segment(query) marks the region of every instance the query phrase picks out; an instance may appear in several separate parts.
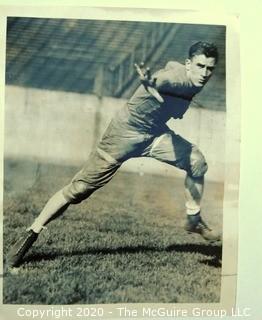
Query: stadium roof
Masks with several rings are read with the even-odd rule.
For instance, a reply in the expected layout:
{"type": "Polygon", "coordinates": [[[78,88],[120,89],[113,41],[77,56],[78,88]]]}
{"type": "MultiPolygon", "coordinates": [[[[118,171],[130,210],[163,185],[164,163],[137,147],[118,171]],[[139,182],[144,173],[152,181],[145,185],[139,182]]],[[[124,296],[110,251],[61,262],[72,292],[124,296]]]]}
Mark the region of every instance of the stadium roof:
{"type": "Polygon", "coordinates": [[[83,93],[94,93],[119,97],[129,97],[139,83],[132,64],[144,60],[154,71],[162,67],[170,60],[176,60],[183,62],[187,56],[187,51],[190,45],[199,40],[205,40],[214,42],[218,45],[220,57],[217,70],[212,80],[197,98],[196,102],[201,106],[213,109],[225,110],[225,26],[219,26],[149,22],[64,19],[29,18],[9,17],[7,24],[6,69],[6,83],[22,86],[54,90],[60,90],[83,93]]]}

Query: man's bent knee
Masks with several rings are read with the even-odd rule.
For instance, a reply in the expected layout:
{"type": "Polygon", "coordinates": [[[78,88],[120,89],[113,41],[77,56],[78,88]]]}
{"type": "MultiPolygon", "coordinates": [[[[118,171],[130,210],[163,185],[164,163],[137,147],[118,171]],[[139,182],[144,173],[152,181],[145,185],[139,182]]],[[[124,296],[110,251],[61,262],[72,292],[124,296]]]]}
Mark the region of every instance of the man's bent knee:
{"type": "Polygon", "coordinates": [[[74,180],[76,181],[73,181],[63,189],[63,193],[65,197],[68,201],[70,203],[75,204],[79,203],[87,198],[95,191],[94,188],[90,188],[89,184],[87,182],[79,180],[74,180]]]}
{"type": "Polygon", "coordinates": [[[194,146],[192,149],[190,156],[190,169],[189,175],[195,178],[202,177],[204,176],[208,169],[208,166],[204,156],[203,155],[199,150],[198,148],[194,146]]]}

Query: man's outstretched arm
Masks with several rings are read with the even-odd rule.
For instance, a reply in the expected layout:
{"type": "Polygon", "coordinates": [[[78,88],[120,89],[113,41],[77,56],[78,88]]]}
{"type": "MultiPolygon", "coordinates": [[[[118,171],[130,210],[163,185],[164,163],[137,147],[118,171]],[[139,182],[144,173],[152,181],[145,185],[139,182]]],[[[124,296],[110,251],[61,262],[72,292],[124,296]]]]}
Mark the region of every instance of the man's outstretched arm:
{"type": "Polygon", "coordinates": [[[134,64],[136,70],[139,76],[141,82],[147,91],[151,94],[161,103],[165,102],[159,93],[156,88],[156,83],[157,79],[152,77],[151,73],[150,68],[146,68],[144,71],[144,65],[142,62],[140,65],[136,64],[134,64]]]}
{"type": "Polygon", "coordinates": [[[161,94],[173,94],[175,84],[174,81],[172,73],[173,73],[174,67],[177,64],[173,61],[169,61],[166,66],[165,69],[162,69],[155,73],[152,78],[150,68],[145,68],[143,62],[139,65],[135,64],[135,66],[136,70],[139,75],[141,83],[144,85],[145,89],[153,95],[160,103],[164,102],[163,98],[162,98],[161,94]],[[170,72],[170,68],[171,70],[173,72],[170,72]]]}

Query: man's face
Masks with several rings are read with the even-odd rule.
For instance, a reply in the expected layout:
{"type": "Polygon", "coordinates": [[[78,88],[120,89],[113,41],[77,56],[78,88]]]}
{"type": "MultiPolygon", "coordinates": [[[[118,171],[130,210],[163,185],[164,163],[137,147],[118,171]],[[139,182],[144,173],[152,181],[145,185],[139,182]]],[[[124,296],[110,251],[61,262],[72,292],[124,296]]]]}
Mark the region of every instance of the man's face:
{"type": "Polygon", "coordinates": [[[198,87],[201,87],[205,85],[211,76],[214,70],[216,65],[215,58],[211,57],[207,57],[203,54],[199,55],[197,55],[192,57],[192,59],[187,59],[186,62],[186,67],[187,75],[194,85],[198,87]]]}

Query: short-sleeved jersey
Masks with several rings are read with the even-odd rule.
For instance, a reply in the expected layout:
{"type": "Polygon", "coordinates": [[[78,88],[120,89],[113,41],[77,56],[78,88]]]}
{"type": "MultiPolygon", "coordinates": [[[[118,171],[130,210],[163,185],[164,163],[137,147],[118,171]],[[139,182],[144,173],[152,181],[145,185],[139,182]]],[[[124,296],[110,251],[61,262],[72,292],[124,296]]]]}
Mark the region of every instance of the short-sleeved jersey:
{"type": "Polygon", "coordinates": [[[188,108],[193,96],[201,90],[201,87],[195,87],[187,76],[185,65],[179,63],[174,61],[169,61],[165,68],[156,72],[153,76],[157,78],[156,84],[156,88],[163,98],[165,102],[161,103],[146,90],[143,85],[140,85],[130,99],[125,107],[127,109],[118,116],[123,117],[127,117],[127,122],[138,129],[139,131],[148,132],[161,132],[166,127],[165,123],[172,117],[176,119],[181,119],[188,108]]]}

